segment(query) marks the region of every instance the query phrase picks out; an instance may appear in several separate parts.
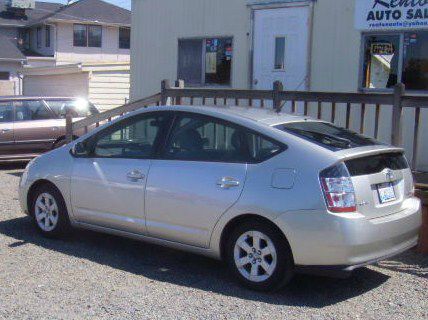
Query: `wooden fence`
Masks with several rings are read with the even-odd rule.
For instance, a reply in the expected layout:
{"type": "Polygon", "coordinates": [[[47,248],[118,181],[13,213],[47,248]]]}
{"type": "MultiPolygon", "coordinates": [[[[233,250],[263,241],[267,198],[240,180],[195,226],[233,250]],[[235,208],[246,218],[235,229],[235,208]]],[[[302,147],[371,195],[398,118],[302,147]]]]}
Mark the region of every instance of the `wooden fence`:
{"type": "Polygon", "coordinates": [[[185,88],[182,80],[175,81],[175,86],[171,86],[169,81],[163,80],[161,87],[161,92],[157,94],[73,123],[70,115],[67,116],[67,140],[71,141],[76,132],[83,129],[86,133],[90,128],[111,120],[126,113],[142,108],[155,105],[235,105],[265,108],[272,108],[278,112],[285,112],[286,105],[290,113],[299,113],[303,115],[310,115],[315,118],[337,123],[337,118],[340,114],[344,114],[343,127],[350,128],[352,118],[355,123],[355,111],[359,112],[357,129],[353,126],[354,130],[365,133],[365,123],[367,119],[368,108],[374,109],[374,127],[371,135],[375,138],[379,137],[380,123],[385,120],[381,116],[381,108],[387,106],[392,109],[392,115],[390,127],[390,142],[394,145],[402,147],[403,113],[406,108],[414,109],[412,151],[412,168],[416,168],[417,164],[420,136],[421,109],[428,108],[428,95],[421,95],[407,94],[403,84],[396,85],[392,93],[348,93],[284,91],[281,83],[276,81],[273,85],[273,90],[250,90],[185,88]]]}

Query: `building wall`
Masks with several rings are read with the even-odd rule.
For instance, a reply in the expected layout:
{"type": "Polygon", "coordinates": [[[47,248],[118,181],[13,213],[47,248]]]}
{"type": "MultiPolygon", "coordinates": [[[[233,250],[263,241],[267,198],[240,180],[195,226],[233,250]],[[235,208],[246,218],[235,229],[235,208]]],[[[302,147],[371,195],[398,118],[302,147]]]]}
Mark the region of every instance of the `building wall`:
{"type": "Polygon", "coordinates": [[[311,80],[310,89],[313,91],[329,91],[354,92],[358,90],[358,82],[360,63],[361,33],[354,28],[354,12],[355,0],[324,0],[314,2],[314,11],[312,35],[311,72],[311,80]]]}
{"type": "MultiPolygon", "coordinates": [[[[0,61],[0,72],[9,72],[10,74],[10,81],[13,83],[15,95],[19,95],[22,92],[20,78],[19,80],[18,73],[21,69],[21,62],[14,62],[0,61]]],[[[1,92],[0,95],[1,97],[1,92]]]]}
{"type": "Polygon", "coordinates": [[[130,78],[129,70],[103,71],[95,71],[95,70],[90,73],[88,91],[88,97],[91,102],[97,106],[100,111],[104,111],[110,109],[120,106],[126,103],[129,98],[130,78]]]}
{"type": "Polygon", "coordinates": [[[79,62],[83,63],[88,62],[129,62],[130,56],[130,50],[124,49],[119,49],[119,28],[117,27],[103,26],[102,33],[102,48],[73,47],[73,24],[68,24],[62,23],[57,25],[57,49],[56,56],[58,64],[79,62]]]}
{"type": "MultiPolygon", "coordinates": [[[[250,88],[251,64],[250,58],[251,38],[251,9],[246,5],[263,2],[269,4],[283,2],[294,2],[290,0],[182,0],[170,1],[148,0],[132,0],[132,28],[139,32],[133,32],[132,39],[133,46],[131,64],[131,100],[141,98],[159,91],[161,79],[175,80],[177,76],[178,48],[178,39],[196,37],[233,36],[234,42],[234,49],[232,72],[232,88],[250,88]]],[[[314,9],[312,25],[312,36],[310,58],[310,91],[355,92],[359,90],[361,46],[361,32],[354,28],[355,0],[320,0],[313,2],[314,9]]],[[[407,155],[412,156],[414,110],[407,110],[404,117],[403,140],[407,155]]],[[[389,144],[391,135],[392,114],[390,106],[382,106],[380,116],[382,120],[379,127],[379,139],[389,144]]],[[[428,136],[428,125],[421,125],[418,169],[428,171],[428,140],[422,138],[428,136]]],[[[375,107],[368,105],[366,109],[364,133],[370,136],[374,133],[374,125],[375,107]]],[[[351,129],[359,130],[360,122],[360,106],[352,106],[351,129]]],[[[339,104],[337,107],[336,124],[345,125],[345,108],[339,104]]],[[[323,118],[329,120],[331,113],[331,105],[327,104],[323,106],[323,118]]],[[[428,124],[428,111],[422,111],[421,124],[428,124]]],[[[316,115],[315,108],[311,108],[311,115],[316,115]]]]}
{"type": "Polygon", "coordinates": [[[87,97],[88,93],[88,73],[77,73],[53,75],[28,75],[24,77],[23,84],[23,94],[29,96],[48,96],[52,97],[59,96],[68,96],[87,97]]]}
{"type": "Polygon", "coordinates": [[[50,46],[46,48],[46,32],[45,25],[40,25],[41,31],[41,40],[40,47],[37,46],[37,27],[34,27],[30,29],[30,49],[35,52],[45,56],[53,56],[55,51],[55,26],[51,26],[50,31],[50,46]]]}
{"type": "Polygon", "coordinates": [[[18,28],[14,27],[7,27],[1,26],[0,29],[0,34],[6,37],[12,41],[13,43],[17,43],[18,35],[18,28]]]}
{"type": "Polygon", "coordinates": [[[233,36],[232,88],[247,88],[249,84],[249,57],[250,11],[246,5],[246,0],[180,0],[170,1],[148,0],[132,0],[132,29],[137,31],[132,32],[131,86],[131,95],[132,99],[144,97],[159,91],[161,79],[177,79],[178,46],[178,38],[206,37],[233,36]]]}

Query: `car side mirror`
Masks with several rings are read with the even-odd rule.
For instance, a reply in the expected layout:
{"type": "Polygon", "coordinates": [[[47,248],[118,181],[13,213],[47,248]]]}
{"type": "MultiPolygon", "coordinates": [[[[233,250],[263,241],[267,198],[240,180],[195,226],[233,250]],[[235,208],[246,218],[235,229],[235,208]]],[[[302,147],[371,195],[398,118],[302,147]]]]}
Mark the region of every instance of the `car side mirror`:
{"type": "Polygon", "coordinates": [[[88,155],[89,153],[88,149],[85,143],[83,142],[79,142],[75,144],[70,151],[71,154],[75,157],[84,157],[88,155]]]}

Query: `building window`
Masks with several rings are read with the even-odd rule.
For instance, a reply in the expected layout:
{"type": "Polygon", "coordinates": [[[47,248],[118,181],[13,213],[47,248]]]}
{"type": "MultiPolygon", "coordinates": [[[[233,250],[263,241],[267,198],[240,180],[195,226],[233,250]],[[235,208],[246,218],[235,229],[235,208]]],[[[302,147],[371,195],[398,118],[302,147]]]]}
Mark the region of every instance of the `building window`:
{"type": "Polygon", "coordinates": [[[178,63],[178,77],[184,80],[187,84],[196,86],[213,85],[230,85],[231,81],[231,68],[233,52],[233,42],[232,38],[208,38],[206,39],[189,39],[179,40],[178,47],[179,56],[178,63]]]}
{"type": "Polygon", "coordinates": [[[85,25],[74,24],[74,30],[73,45],[76,47],[86,47],[87,45],[87,30],[85,25]]]}
{"type": "Polygon", "coordinates": [[[102,27],[100,26],[95,26],[91,25],[86,27],[88,27],[88,47],[101,47],[102,45],[102,27]]]}
{"type": "Polygon", "coordinates": [[[10,78],[10,73],[8,72],[0,72],[0,80],[9,80],[10,78]]]}
{"type": "Polygon", "coordinates": [[[51,41],[51,36],[50,32],[51,30],[50,26],[45,26],[45,45],[48,49],[51,45],[50,43],[51,41]]]}
{"type": "Polygon", "coordinates": [[[102,26],[91,25],[87,25],[75,24],[74,27],[73,45],[76,47],[102,47],[102,26]]]}
{"type": "Polygon", "coordinates": [[[275,40],[275,56],[274,69],[277,70],[284,70],[285,68],[285,43],[286,39],[282,36],[283,37],[276,37],[275,40]]]}
{"type": "Polygon", "coordinates": [[[428,32],[402,32],[404,33],[378,34],[370,34],[364,36],[364,51],[363,74],[363,80],[362,87],[368,89],[391,89],[399,82],[403,82],[408,90],[428,90],[428,32]]]}
{"type": "Polygon", "coordinates": [[[37,27],[36,32],[37,48],[41,48],[42,44],[42,29],[41,27],[37,27]]]}
{"type": "Polygon", "coordinates": [[[130,38],[131,30],[130,28],[126,28],[122,27],[124,28],[119,28],[119,48],[122,49],[130,49],[130,38]]]}

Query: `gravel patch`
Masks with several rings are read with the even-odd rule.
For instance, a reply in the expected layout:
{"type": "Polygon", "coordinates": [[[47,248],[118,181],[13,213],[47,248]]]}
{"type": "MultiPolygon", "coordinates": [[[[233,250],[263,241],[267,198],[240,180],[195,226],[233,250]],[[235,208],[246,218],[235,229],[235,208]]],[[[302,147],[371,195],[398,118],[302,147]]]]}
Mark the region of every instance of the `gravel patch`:
{"type": "Polygon", "coordinates": [[[250,291],[239,286],[232,280],[223,264],[206,258],[117,237],[90,232],[80,232],[66,240],[50,240],[42,238],[34,229],[29,218],[20,211],[16,192],[22,167],[2,166],[0,173],[0,319],[72,319],[81,318],[104,319],[278,319],[428,319],[428,256],[419,255],[412,251],[374,266],[358,270],[351,279],[341,280],[309,276],[297,276],[287,288],[275,294],[265,294],[250,291]]]}

